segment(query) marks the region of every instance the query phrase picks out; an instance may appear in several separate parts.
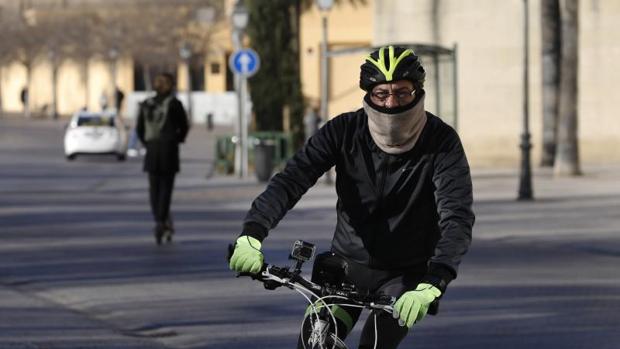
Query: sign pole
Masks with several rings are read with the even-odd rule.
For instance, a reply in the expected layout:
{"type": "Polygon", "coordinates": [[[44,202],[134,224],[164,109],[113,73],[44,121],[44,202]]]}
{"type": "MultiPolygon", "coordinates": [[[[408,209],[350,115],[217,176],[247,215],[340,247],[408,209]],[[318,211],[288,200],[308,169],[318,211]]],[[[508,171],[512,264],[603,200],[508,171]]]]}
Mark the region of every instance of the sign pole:
{"type": "Polygon", "coordinates": [[[243,178],[248,176],[248,147],[249,143],[248,130],[248,115],[249,109],[247,103],[247,78],[252,76],[258,71],[260,64],[260,60],[258,55],[253,49],[239,49],[230,56],[229,65],[230,69],[234,72],[237,84],[237,98],[239,118],[238,146],[236,148],[236,159],[235,164],[239,166],[236,169],[239,176],[243,178]]]}
{"type": "Polygon", "coordinates": [[[236,74],[235,77],[237,88],[236,94],[237,96],[237,110],[238,114],[237,129],[237,140],[235,150],[235,171],[240,178],[244,178],[243,171],[243,148],[244,144],[243,137],[243,103],[242,82],[243,78],[238,74],[236,74]]]}
{"type": "Polygon", "coordinates": [[[241,167],[242,178],[247,178],[248,174],[248,165],[249,161],[248,156],[248,148],[249,144],[248,139],[248,124],[247,91],[247,78],[242,76],[241,81],[240,93],[241,97],[241,119],[242,123],[241,136],[242,151],[241,158],[242,162],[241,167]]]}

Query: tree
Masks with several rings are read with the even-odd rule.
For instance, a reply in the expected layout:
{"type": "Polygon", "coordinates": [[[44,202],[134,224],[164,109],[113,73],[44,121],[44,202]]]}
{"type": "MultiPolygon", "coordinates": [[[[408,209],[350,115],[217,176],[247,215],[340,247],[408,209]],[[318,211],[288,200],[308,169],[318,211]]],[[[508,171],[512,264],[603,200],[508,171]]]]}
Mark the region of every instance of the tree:
{"type": "Polygon", "coordinates": [[[13,58],[12,56],[13,52],[11,45],[11,29],[5,20],[0,20],[0,118],[2,118],[4,114],[4,105],[2,97],[2,91],[3,69],[6,64],[11,62],[13,58]]]}
{"type": "MultiPolygon", "coordinates": [[[[19,6],[18,16],[2,16],[0,39],[0,67],[6,62],[17,61],[26,68],[26,88],[30,87],[32,66],[39,61],[51,63],[52,115],[56,115],[58,66],[67,58],[80,62],[85,95],[84,106],[88,105],[89,89],[89,61],[97,57],[107,60],[113,74],[118,57],[131,57],[135,60],[147,62],[146,66],[153,64],[175,67],[179,60],[179,45],[190,44],[196,57],[204,57],[212,44],[210,39],[213,28],[220,22],[223,15],[224,4],[223,0],[179,0],[172,2],[168,0],[108,0],[95,2],[77,2],[68,7],[65,1],[51,2],[26,2],[19,6]]],[[[23,113],[29,118],[31,97],[26,103],[23,113]]],[[[2,110],[2,102],[0,98],[0,113],[2,110]]]]}
{"type": "MultiPolygon", "coordinates": [[[[96,13],[98,25],[93,28],[94,52],[94,56],[101,58],[107,63],[109,71],[109,85],[103,88],[101,92],[102,96],[109,96],[111,101],[110,106],[116,106],[116,76],[118,59],[126,55],[131,55],[130,51],[133,43],[137,43],[134,39],[136,30],[140,30],[132,20],[136,18],[131,16],[136,11],[132,11],[136,4],[130,2],[127,5],[111,4],[107,7],[103,6],[96,13]]],[[[148,12],[148,6],[143,11],[148,12]]],[[[143,14],[148,18],[148,13],[143,14]]]]}
{"type": "Polygon", "coordinates": [[[53,119],[58,119],[58,71],[60,66],[67,57],[71,45],[70,38],[67,33],[72,26],[73,17],[69,12],[57,11],[47,11],[45,16],[41,16],[36,25],[45,35],[45,43],[44,50],[46,50],[46,57],[51,67],[51,75],[52,97],[50,113],[53,119]]]}
{"type": "Polygon", "coordinates": [[[84,91],[84,97],[83,106],[88,109],[90,92],[90,61],[96,50],[94,36],[94,26],[98,25],[98,18],[94,12],[80,7],[71,17],[71,24],[65,34],[69,42],[67,49],[67,57],[76,61],[80,67],[80,77],[84,91]]]}
{"type": "MultiPolygon", "coordinates": [[[[36,18],[33,12],[27,10],[22,13],[22,17],[17,19],[11,23],[11,38],[14,56],[17,61],[25,67],[26,71],[26,82],[25,87],[29,92],[32,78],[32,71],[35,60],[44,53],[47,34],[43,28],[37,24],[36,18]]],[[[27,119],[31,117],[31,102],[32,98],[28,97],[25,101],[24,110],[24,115],[27,119]]]]}
{"type": "Polygon", "coordinates": [[[105,21],[110,25],[122,25],[129,22],[132,28],[119,31],[122,35],[129,39],[130,43],[121,45],[116,38],[109,37],[106,46],[118,45],[121,51],[133,57],[135,61],[141,64],[146,87],[150,87],[151,66],[173,66],[178,62],[178,45],[175,34],[177,27],[183,24],[179,19],[177,11],[163,10],[158,6],[140,8],[139,6],[127,7],[109,16],[105,21]]]}
{"type": "Polygon", "coordinates": [[[562,34],[562,49],[560,87],[559,120],[558,131],[558,140],[554,170],[555,176],[569,175],[573,176],[581,174],[579,158],[578,143],[578,87],[577,83],[578,71],[578,48],[579,18],[578,0],[561,0],[562,34]]]}
{"type": "Polygon", "coordinates": [[[541,166],[546,167],[550,167],[554,164],[556,148],[559,100],[561,51],[561,24],[559,0],[541,0],[541,7],[542,56],[542,82],[543,118],[542,147],[541,166]]]}
{"type": "Polygon", "coordinates": [[[298,57],[293,57],[294,53],[292,49],[291,6],[292,2],[285,0],[273,0],[268,2],[246,1],[250,17],[247,32],[253,47],[261,58],[261,68],[249,81],[253,106],[256,117],[256,129],[261,130],[282,130],[283,107],[287,104],[290,93],[296,78],[292,75],[295,70],[290,62],[291,60],[298,60],[298,57]]]}
{"type": "Polygon", "coordinates": [[[287,96],[285,103],[288,107],[291,129],[293,136],[293,145],[303,145],[304,137],[303,119],[305,111],[305,103],[302,91],[300,64],[300,24],[301,4],[296,0],[289,8],[289,16],[291,19],[291,31],[288,60],[283,62],[284,82],[290,92],[287,96]]]}
{"type": "MultiPolygon", "coordinates": [[[[303,115],[305,108],[300,75],[300,61],[299,26],[301,13],[308,10],[314,6],[314,0],[274,0],[270,1],[245,1],[250,17],[247,32],[253,47],[261,57],[261,67],[257,74],[249,79],[251,93],[257,130],[282,130],[283,109],[288,109],[295,145],[303,140],[303,115]]],[[[353,5],[366,5],[366,0],[347,0],[353,5]]],[[[345,0],[335,0],[336,5],[342,4],[345,0]]]]}
{"type": "Polygon", "coordinates": [[[211,38],[215,25],[223,16],[223,2],[214,0],[193,1],[187,0],[174,2],[161,1],[156,3],[135,1],[112,5],[103,10],[99,9],[98,15],[103,25],[97,27],[96,36],[99,40],[99,54],[105,57],[112,47],[119,52],[128,55],[141,64],[146,87],[150,86],[151,66],[174,66],[180,61],[179,52],[180,46],[185,45],[189,46],[194,56],[206,56],[212,43],[211,38]]]}

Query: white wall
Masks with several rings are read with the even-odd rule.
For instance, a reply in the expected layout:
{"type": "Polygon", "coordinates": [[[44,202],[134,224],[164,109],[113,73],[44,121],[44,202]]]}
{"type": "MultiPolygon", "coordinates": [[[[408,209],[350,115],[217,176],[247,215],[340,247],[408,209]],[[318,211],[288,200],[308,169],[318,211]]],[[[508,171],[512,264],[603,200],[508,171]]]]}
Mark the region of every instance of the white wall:
{"type": "MultiPolygon", "coordinates": [[[[192,92],[192,100],[194,120],[194,124],[205,124],[207,115],[212,112],[213,116],[213,121],[215,126],[232,126],[236,125],[237,113],[237,98],[234,92],[215,93],[199,92],[192,92]]],[[[125,118],[133,120],[137,117],[138,111],[138,103],[151,96],[153,92],[134,92],[127,95],[125,118]]],[[[187,110],[187,94],[184,92],[178,92],[177,97],[187,110]]]]}
{"type": "MultiPolygon", "coordinates": [[[[454,43],[458,44],[459,133],[473,165],[517,165],[520,154],[518,145],[523,116],[523,70],[524,12],[522,0],[378,0],[374,2],[375,20],[373,45],[395,42],[428,43],[451,47],[454,43]],[[434,2],[437,7],[437,32],[433,31],[432,11],[434,2]]],[[[620,0],[581,0],[580,5],[579,98],[578,102],[579,124],[579,135],[582,162],[605,163],[620,161],[620,118],[616,115],[620,76],[620,0]]],[[[529,1],[530,33],[529,37],[530,63],[530,126],[532,134],[534,165],[540,157],[542,125],[540,1],[529,1]]]]}

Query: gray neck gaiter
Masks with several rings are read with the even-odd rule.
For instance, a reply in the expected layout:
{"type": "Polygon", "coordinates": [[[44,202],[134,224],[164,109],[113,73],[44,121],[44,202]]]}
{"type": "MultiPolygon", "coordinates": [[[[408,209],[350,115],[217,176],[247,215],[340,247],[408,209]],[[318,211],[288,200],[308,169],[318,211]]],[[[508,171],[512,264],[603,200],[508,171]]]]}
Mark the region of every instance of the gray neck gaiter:
{"type": "Polygon", "coordinates": [[[372,107],[364,99],[363,107],[368,117],[368,124],[370,133],[373,140],[380,149],[389,154],[400,154],[411,150],[415,145],[425,125],[427,118],[424,106],[424,94],[415,105],[409,109],[396,114],[390,114],[382,113],[372,107]]]}

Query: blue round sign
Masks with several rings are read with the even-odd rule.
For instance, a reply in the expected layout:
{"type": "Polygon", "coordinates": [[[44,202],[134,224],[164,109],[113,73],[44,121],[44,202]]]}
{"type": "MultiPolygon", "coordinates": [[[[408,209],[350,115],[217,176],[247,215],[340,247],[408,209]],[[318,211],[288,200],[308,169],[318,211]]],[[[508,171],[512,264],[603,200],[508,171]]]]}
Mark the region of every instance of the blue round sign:
{"type": "Polygon", "coordinates": [[[258,70],[260,66],[260,60],[258,54],[254,50],[250,49],[241,49],[236,51],[230,56],[229,61],[229,66],[232,71],[236,74],[241,75],[245,77],[249,77],[255,74],[258,70]]]}

